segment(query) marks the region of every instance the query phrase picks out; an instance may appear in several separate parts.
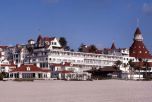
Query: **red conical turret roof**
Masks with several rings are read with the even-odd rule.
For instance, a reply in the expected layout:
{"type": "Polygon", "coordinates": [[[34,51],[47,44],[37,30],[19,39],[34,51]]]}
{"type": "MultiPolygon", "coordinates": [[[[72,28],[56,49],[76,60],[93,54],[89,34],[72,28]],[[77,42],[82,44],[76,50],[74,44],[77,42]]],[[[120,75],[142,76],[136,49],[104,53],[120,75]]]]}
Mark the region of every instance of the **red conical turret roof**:
{"type": "Polygon", "coordinates": [[[135,32],[135,36],[137,34],[141,34],[141,32],[139,28],[140,27],[137,27],[135,32]]]}
{"type": "Polygon", "coordinates": [[[139,58],[148,59],[152,58],[152,57],[145,45],[143,41],[142,35],[140,30],[141,29],[137,28],[134,35],[134,41],[129,50],[130,50],[130,56],[132,57],[139,58]]]}
{"type": "Polygon", "coordinates": [[[116,48],[115,43],[113,41],[111,48],[113,50],[117,49],[116,48]]]}
{"type": "Polygon", "coordinates": [[[41,35],[39,35],[37,39],[37,42],[44,40],[43,39],[41,35]]]}

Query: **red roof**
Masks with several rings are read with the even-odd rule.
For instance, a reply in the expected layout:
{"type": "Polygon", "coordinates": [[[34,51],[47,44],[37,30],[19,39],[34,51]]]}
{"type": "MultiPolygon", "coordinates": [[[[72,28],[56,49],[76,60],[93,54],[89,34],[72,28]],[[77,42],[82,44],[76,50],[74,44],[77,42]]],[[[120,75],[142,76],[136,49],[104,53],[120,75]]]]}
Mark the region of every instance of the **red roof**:
{"type": "Polygon", "coordinates": [[[37,42],[42,41],[42,39],[43,39],[41,35],[39,35],[37,39],[37,42]]]}
{"type": "Polygon", "coordinates": [[[55,37],[44,37],[43,40],[45,41],[49,41],[50,43],[53,39],[54,40],[55,37]]]}
{"type": "Polygon", "coordinates": [[[135,36],[137,34],[141,34],[141,32],[139,28],[140,27],[137,27],[135,32],[135,36]]]}
{"type": "Polygon", "coordinates": [[[9,46],[0,46],[1,49],[5,49],[9,46]]]}
{"type": "Polygon", "coordinates": [[[5,66],[16,67],[16,65],[14,64],[1,64],[1,66],[5,66]]]}
{"type": "MultiPolygon", "coordinates": [[[[35,66],[35,65],[21,65],[21,66],[15,69],[12,72],[46,72],[46,70],[44,70],[40,68],[35,66]]],[[[47,70],[47,71],[49,71],[47,70]]]]}
{"type": "Polygon", "coordinates": [[[111,48],[113,50],[117,49],[116,48],[115,43],[113,41],[111,48]]]}
{"type": "MultiPolygon", "coordinates": [[[[129,50],[130,51],[130,55],[131,57],[140,58],[148,59],[152,58],[151,54],[150,53],[144,44],[145,43],[141,40],[142,41],[135,40],[134,41],[129,50]]],[[[141,32],[139,28],[137,28],[135,32],[135,35],[137,34],[141,34],[141,32]]],[[[133,36],[135,37],[137,36],[133,36]]]]}
{"type": "Polygon", "coordinates": [[[129,50],[130,50],[130,55],[131,57],[142,58],[149,58],[147,59],[152,58],[151,54],[149,52],[142,41],[134,41],[132,45],[129,50]]]}

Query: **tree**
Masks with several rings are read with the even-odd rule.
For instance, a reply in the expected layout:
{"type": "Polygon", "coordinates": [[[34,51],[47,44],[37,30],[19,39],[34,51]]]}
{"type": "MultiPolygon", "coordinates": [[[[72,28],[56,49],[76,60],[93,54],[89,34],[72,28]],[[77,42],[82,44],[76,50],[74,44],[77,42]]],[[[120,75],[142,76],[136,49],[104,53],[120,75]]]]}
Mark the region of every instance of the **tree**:
{"type": "Polygon", "coordinates": [[[125,63],[123,65],[125,69],[125,73],[126,71],[126,69],[128,65],[125,63]]]}
{"type": "Polygon", "coordinates": [[[62,37],[60,37],[59,42],[64,49],[67,45],[67,41],[66,38],[62,37]]]}
{"type": "Polygon", "coordinates": [[[118,77],[118,72],[120,69],[120,67],[122,63],[120,60],[117,60],[114,64],[113,66],[115,69],[118,77]]]}
{"type": "Polygon", "coordinates": [[[140,71],[143,66],[142,65],[143,61],[140,57],[139,59],[139,63],[137,67],[138,67],[139,73],[139,80],[140,78],[140,71]]]}
{"type": "MultiPolygon", "coordinates": [[[[145,62],[144,60],[144,66],[146,71],[145,76],[146,79],[149,79],[150,78],[148,73],[148,69],[150,71],[150,65],[147,59],[145,62]]],[[[150,73],[151,72],[149,72],[149,73],[150,73]]]]}
{"type": "Polygon", "coordinates": [[[65,49],[67,51],[71,50],[70,49],[70,47],[69,46],[65,46],[64,50],[65,49]]]}
{"type": "Polygon", "coordinates": [[[132,77],[135,65],[132,60],[129,60],[128,65],[129,63],[130,68],[129,66],[130,78],[132,78],[132,77]]]}
{"type": "Polygon", "coordinates": [[[74,52],[74,49],[70,49],[71,52],[74,52]]]}
{"type": "Polygon", "coordinates": [[[8,73],[4,72],[1,72],[0,75],[0,80],[3,80],[3,78],[8,78],[8,73]]]}
{"type": "Polygon", "coordinates": [[[120,70],[120,65],[123,63],[119,60],[117,60],[114,64],[115,67],[117,71],[120,70]]]}
{"type": "Polygon", "coordinates": [[[95,45],[90,45],[88,51],[90,53],[96,53],[98,49],[97,48],[95,45]]]}
{"type": "Polygon", "coordinates": [[[86,45],[82,43],[78,49],[79,52],[84,52],[84,48],[86,45]]]}
{"type": "Polygon", "coordinates": [[[126,77],[125,77],[127,80],[128,76],[126,69],[128,66],[128,64],[124,63],[123,65],[125,69],[125,73],[126,77]]]}
{"type": "Polygon", "coordinates": [[[31,53],[32,55],[34,48],[32,45],[27,45],[26,47],[30,55],[31,53]]]}

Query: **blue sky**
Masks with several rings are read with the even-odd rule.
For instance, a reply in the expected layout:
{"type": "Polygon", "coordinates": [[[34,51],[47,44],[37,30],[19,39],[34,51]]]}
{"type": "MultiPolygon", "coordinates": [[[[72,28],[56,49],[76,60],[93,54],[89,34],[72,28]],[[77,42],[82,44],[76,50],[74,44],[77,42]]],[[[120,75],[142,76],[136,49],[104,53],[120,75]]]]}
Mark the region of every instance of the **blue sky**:
{"type": "Polygon", "coordinates": [[[59,37],[63,36],[63,37],[67,38],[69,44],[72,48],[77,49],[81,43],[90,44],[94,44],[101,48],[106,47],[110,47],[112,42],[115,41],[117,47],[127,47],[127,48],[131,46],[134,32],[137,26],[137,18],[139,18],[139,26],[143,34],[144,41],[148,49],[152,49],[152,1],[150,0],[0,0],[0,43],[4,45],[14,45],[18,43],[26,43],[28,39],[33,38],[35,40],[40,33],[44,36],[54,36],[59,37]]]}

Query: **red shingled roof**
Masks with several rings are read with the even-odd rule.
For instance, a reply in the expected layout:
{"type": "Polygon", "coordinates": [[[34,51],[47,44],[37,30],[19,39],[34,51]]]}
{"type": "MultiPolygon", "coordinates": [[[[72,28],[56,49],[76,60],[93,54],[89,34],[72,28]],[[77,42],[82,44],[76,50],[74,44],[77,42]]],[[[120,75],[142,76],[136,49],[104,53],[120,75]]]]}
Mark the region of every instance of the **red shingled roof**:
{"type": "Polygon", "coordinates": [[[111,48],[113,50],[117,49],[116,48],[115,43],[113,41],[111,48]]]}
{"type": "Polygon", "coordinates": [[[38,67],[37,67],[34,65],[21,65],[20,67],[13,70],[12,72],[45,72],[47,71],[42,69],[38,67]],[[26,70],[29,68],[30,68],[30,70],[26,70]]]}
{"type": "Polygon", "coordinates": [[[1,64],[1,66],[5,66],[16,67],[16,65],[14,64],[1,64]]]}
{"type": "Polygon", "coordinates": [[[54,40],[55,37],[44,37],[43,40],[45,41],[49,41],[50,43],[53,39],[54,40]]]}
{"type": "Polygon", "coordinates": [[[37,39],[37,42],[41,41],[43,39],[41,35],[39,35],[37,39]]]}
{"type": "Polygon", "coordinates": [[[5,49],[9,46],[0,46],[1,49],[5,49]]]}
{"type": "Polygon", "coordinates": [[[135,36],[137,34],[141,34],[141,32],[139,28],[140,27],[137,27],[135,32],[135,36]]]}
{"type": "MultiPolygon", "coordinates": [[[[130,55],[131,57],[140,58],[148,59],[152,58],[151,54],[150,53],[144,44],[144,43],[141,39],[141,41],[134,40],[134,41],[129,50],[130,51],[130,55]]],[[[136,34],[141,34],[141,32],[139,28],[137,28],[135,32],[135,36],[133,37],[136,37],[136,34]]]]}
{"type": "Polygon", "coordinates": [[[130,48],[130,55],[131,57],[142,58],[149,58],[147,59],[152,58],[151,54],[149,52],[142,41],[134,41],[131,47],[130,48]]]}

